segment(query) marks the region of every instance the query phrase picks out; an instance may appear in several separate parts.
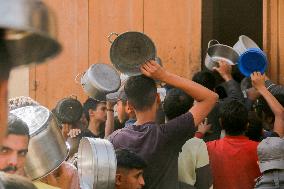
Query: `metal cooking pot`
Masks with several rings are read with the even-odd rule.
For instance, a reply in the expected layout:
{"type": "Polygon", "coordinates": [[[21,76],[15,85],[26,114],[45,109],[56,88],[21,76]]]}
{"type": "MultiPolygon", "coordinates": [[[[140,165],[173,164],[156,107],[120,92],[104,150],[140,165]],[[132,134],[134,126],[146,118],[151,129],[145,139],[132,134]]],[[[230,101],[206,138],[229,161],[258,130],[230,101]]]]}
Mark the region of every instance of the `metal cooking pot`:
{"type": "MultiPolygon", "coordinates": [[[[85,92],[91,97],[97,100],[101,101],[105,101],[106,99],[106,94],[114,92],[118,90],[120,86],[121,81],[118,73],[113,67],[107,64],[92,64],[86,72],[84,72],[80,82],[85,92]]],[[[79,76],[78,74],[75,79],[77,82],[77,76],[79,76]]]]}
{"type": "Polygon", "coordinates": [[[56,116],[61,123],[66,123],[71,124],[77,122],[81,118],[83,110],[82,104],[77,100],[77,97],[75,97],[75,98],[71,96],[71,97],[64,98],[60,100],[57,104],[55,108],[55,112],[54,112],[56,116]]]}
{"type": "Polygon", "coordinates": [[[155,59],[156,55],[156,49],[154,44],[152,40],[146,35],[140,32],[129,31],[131,32],[126,32],[122,34],[112,33],[108,36],[109,41],[111,44],[110,53],[110,57],[111,61],[115,68],[121,72],[130,76],[141,75],[140,66],[146,61],[151,59],[155,59]],[[111,39],[114,34],[117,36],[113,42],[111,39]]]}
{"type": "Polygon", "coordinates": [[[116,166],[117,164],[116,159],[116,155],[114,149],[112,145],[109,141],[104,139],[92,138],[85,137],[81,139],[78,152],[78,171],[80,179],[81,188],[88,189],[113,189],[115,185],[116,166]]]}
{"type": "Polygon", "coordinates": [[[237,42],[233,47],[234,50],[240,55],[247,51],[250,48],[256,48],[260,49],[258,45],[251,39],[248,37],[244,35],[240,35],[242,36],[239,36],[239,40],[237,42]]]}
{"type": "Polygon", "coordinates": [[[27,123],[29,128],[30,138],[27,156],[25,167],[25,171],[29,177],[33,180],[40,179],[59,167],[63,161],[67,158],[68,154],[69,148],[66,144],[61,133],[57,122],[55,118],[51,112],[46,108],[42,106],[27,106],[19,108],[9,111],[27,123]]]}
{"type": "Polygon", "coordinates": [[[213,69],[213,67],[217,67],[218,65],[218,61],[222,60],[226,62],[231,65],[235,65],[238,60],[239,56],[237,52],[231,47],[226,45],[221,44],[216,40],[211,40],[208,42],[208,46],[207,53],[205,59],[205,65],[208,69],[212,71],[213,69]],[[214,44],[212,46],[212,43],[216,43],[214,44]]]}
{"type": "Polygon", "coordinates": [[[44,61],[48,58],[52,57],[56,55],[60,52],[61,48],[60,44],[56,41],[55,34],[55,21],[54,14],[48,9],[44,3],[38,0],[0,0],[0,22],[1,36],[2,36],[0,40],[4,40],[7,51],[5,60],[7,59],[13,66],[22,65],[20,64],[39,63],[44,61]]]}

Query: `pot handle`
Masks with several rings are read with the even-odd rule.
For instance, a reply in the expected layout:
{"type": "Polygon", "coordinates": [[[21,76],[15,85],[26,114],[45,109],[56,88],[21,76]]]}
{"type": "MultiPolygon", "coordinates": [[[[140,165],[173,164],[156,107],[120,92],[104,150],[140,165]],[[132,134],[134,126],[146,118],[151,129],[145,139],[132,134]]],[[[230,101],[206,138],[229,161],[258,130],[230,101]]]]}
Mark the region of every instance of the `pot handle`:
{"type": "Polygon", "coordinates": [[[114,43],[113,42],[111,39],[112,36],[115,35],[118,37],[120,35],[117,33],[113,32],[109,34],[111,35],[108,36],[108,40],[110,43],[114,43]]]}
{"type": "Polygon", "coordinates": [[[212,43],[219,44],[220,44],[219,41],[215,40],[217,39],[213,39],[209,41],[208,44],[208,48],[212,46],[212,43]]]}
{"type": "Polygon", "coordinates": [[[81,82],[78,81],[78,77],[80,76],[80,79],[84,73],[85,75],[85,72],[80,72],[82,73],[77,74],[74,80],[75,82],[76,83],[81,85],[81,82]]]}

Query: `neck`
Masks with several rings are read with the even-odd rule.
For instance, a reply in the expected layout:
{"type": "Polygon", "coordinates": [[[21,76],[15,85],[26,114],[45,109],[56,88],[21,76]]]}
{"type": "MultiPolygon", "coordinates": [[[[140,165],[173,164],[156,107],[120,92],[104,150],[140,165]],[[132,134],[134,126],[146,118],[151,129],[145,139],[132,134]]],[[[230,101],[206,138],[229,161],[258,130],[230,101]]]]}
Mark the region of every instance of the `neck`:
{"type": "Polygon", "coordinates": [[[135,111],[136,116],[137,120],[135,124],[136,125],[142,125],[148,122],[155,122],[156,118],[156,110],[154,105],[153,107],[147,110],[143,111],[135,111]]]}
{"type": "Polygon", "coordinates": [[[90,121],[88,127],[88,128],[93,134],[98,135],[99,135],[100,131],[100,126],[101,122],[97,120],[93,119],[90,119],[90,121]]]}

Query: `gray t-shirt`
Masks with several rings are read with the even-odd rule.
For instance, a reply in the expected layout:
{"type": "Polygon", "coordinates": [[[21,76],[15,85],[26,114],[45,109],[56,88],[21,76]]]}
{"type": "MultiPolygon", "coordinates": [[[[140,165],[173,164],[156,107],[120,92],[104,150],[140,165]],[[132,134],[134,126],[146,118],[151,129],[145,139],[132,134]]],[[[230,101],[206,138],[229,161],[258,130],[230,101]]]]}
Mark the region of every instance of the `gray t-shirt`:
{"type": "Polygon", "coordinates": [[[130,125],[114,132],[108,138],[113,145],[115,149],[127,149],[133,151],[147,162],[147,168],[144,170],[145,188],[150,189],[179,189],[178,176],[178,155],[183,145],[188,139],[193,137],[195,132],[194,120],[192,114],[189,112],[172,120],[165,124],[157,124],[152,122],[137,126],[138,125],[130,125]]]}

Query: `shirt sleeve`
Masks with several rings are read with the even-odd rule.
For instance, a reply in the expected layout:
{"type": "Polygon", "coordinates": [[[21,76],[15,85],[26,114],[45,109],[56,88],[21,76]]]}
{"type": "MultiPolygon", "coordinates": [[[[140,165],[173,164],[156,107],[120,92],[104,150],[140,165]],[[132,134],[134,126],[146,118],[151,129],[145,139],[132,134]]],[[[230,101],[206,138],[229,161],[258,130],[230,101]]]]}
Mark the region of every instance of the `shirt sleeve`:
{"type": "Polygon", "coordinates": [[[244,97],[240,87],[239,83],[238,83],[234,80],[233,79],[224,83],[225,89],[228,96],[229,97],[225,97],[228,99],[235,100],[241,101],[239,102],[244,102],[244,97]]]}
{"type": "Polygon", "coordinates": [[[181,148],[186,141],[194,136],[196,129],[194,122],[194,119],[191,113],[189,112],[186,113],[171,120],[165,124],[160,125],[161,132],[163,133],[169,143],[176,146],[179,151],[181,150],[181,148]]]}
{"type": "Polygon", "coordinates": [[[284,86],[280,85],[278,85],[274,84],[271,80],[266,80],[265,83],[265,85],[269,92],[274,95],[279,94],[284,94],[284,86]]]}

